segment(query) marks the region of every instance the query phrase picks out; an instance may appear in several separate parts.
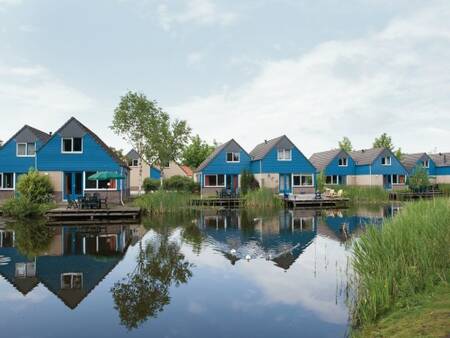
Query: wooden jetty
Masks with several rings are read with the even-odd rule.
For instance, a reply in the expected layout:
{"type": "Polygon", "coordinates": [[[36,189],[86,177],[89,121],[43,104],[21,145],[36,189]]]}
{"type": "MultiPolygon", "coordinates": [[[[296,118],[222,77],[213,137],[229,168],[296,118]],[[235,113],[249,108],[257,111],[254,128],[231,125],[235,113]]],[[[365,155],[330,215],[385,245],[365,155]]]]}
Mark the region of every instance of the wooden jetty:
{"type": "Polygon", "coordinates": [[[347,208],[348,206],[349,198],[337,197],[335,198],[323,197],[319,199],[315,199],[314,197],[306,196],[302,197],[302,195],[296,195],[295,198],[290,197],[283,199],[285,207],[295,209],[299,208],[306,209],[311,208],[311,209],[334,208],[347,208]]]}
{"type": "Polygon", "coordinates": [[[389,193],[389,199],[392,200],[396,200],[401,201],[419,199],[426,199],[438,197],[442,197],[443,195],[444,194],[440,191],[436,190],[432,191],[419,192],[399,191],[393,191],[389,193]]]}
{"type": "Polygon", "coordinates": [[[244,199],[240,198],[201,198],[197,199],[193,199],[190,204],[194,207],[213,207],[228,208],[230,209],[242,207],[244,203],[244,199]]]}
{"type": "Polygon", "coordinates": [[[141,208],[116,206],[108,209],[69,209],[65,207],[60,207],[46,212],[45,216],[50,224],[80,224],[80,222],[99,223],[103,223],[107,222],[113,224],[130,222],[134,222],[139,219],[141,212],[141,208]]]}

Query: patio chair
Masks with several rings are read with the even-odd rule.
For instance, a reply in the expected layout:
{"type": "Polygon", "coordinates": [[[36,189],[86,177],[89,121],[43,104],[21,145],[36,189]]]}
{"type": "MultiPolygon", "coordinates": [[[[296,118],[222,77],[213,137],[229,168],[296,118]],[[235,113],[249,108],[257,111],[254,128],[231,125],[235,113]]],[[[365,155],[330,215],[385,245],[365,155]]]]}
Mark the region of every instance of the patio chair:
{"type": "Polygon", "coordinates": [[[79,204],[78,204],[77,200],[73,199],[72,197],[68,197],[67,201],[68,205],[67,203],[67,209],[77,209],[79,208],[79,204]]]}

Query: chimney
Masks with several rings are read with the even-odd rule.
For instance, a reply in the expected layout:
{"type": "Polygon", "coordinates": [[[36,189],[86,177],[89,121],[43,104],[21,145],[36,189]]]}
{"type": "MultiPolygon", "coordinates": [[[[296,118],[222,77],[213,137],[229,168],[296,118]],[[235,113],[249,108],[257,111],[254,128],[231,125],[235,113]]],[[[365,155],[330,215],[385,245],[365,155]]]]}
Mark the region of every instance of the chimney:
{"type": "Polygon", "coordinates": [[[266,140],[264,140],[264,143],[267,144],[269,142],[266,140]]]}
{"type": "Polygon", "coordinates": [[[365,149],[362,149],[362,153],[366,152],[365,151],[365,149]]]}
{"type": "Polygon", "coordinates": [[[50,130],[49,135],[52,136],[52,132],[50,130]]]}

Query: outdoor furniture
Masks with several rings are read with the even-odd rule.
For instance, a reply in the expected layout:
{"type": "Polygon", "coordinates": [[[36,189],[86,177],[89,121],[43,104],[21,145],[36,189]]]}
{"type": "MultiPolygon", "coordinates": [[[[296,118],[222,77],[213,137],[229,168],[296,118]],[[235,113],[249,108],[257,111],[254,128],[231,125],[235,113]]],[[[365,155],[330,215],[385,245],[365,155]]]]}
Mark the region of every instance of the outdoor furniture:
{"type": "Polygon", "coordinates": [[[322,199],[322,195],[320,191],[316,191],[315,194],[315,198],[314,196],[315,200],[319,200],[322,199]]]}
{"type": "Polygon", "coordinates": [[[77,200],[75,200],[70,197],[68,197],[67,203],[68,201],[67,208],[68,209],[77,209],[79,208],[79,204],[77,200]]]}

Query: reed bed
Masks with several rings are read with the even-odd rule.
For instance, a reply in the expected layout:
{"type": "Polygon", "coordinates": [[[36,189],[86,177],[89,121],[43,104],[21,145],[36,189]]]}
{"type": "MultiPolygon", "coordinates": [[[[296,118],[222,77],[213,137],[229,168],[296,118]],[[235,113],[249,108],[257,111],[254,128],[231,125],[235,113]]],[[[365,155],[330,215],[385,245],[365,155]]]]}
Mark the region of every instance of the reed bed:
{"type": "Polygon", "coordinates": [[[418,294],[448,280],[450,268],[450,199],[437,199],[410,203],[394,218],[388,221],[380,228],[374,227],[368,228],[367,232],[354,242],[353,251],[353,265],[355,273],[355,297],[352,307],[353,323],[357,326],[364,326],[374,322],[394,307],[408,305],[408,301],[418,294]]]}
{"type": "Polygon", "coordinates": [[[263,188],[250,191],[245,195],[245,208],[260,209],[277,209],[283,207],[283,202],[278,196],[274,194],[272,190],[266,188],[263,188]]]}
{"type": "Polygon", "coordinates": [[[378,186],[341,186],[333,189],[337,190],[342,189],[344,192],[344,196],[350,199],[351,202],[357,204],[376,204],[387,203],[389,200],[389,192],[382,187],[378,186]]]}
{"type": "Polygon", "coordinates": [[[184,192],[166,191],[157,191],[155,192],[146,194],[137,198],[133,203],[136,206],[141,208],[146,213],[150,215],[159,215],[167,213],[182,212],[190,212],[189,208],[191,207],[192,194],[184,192]]]}

